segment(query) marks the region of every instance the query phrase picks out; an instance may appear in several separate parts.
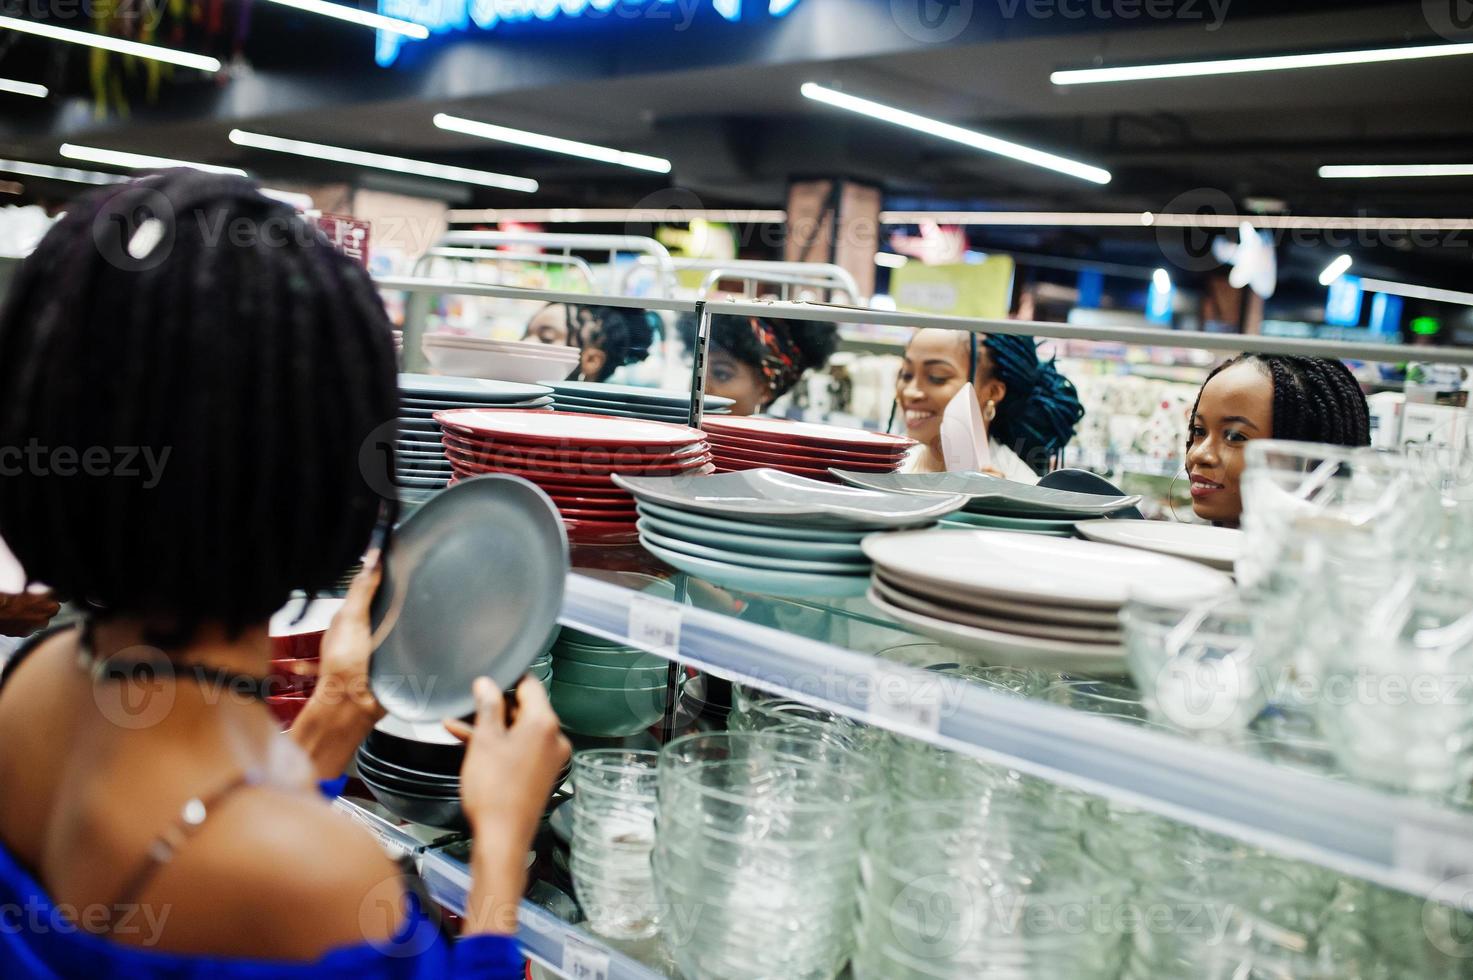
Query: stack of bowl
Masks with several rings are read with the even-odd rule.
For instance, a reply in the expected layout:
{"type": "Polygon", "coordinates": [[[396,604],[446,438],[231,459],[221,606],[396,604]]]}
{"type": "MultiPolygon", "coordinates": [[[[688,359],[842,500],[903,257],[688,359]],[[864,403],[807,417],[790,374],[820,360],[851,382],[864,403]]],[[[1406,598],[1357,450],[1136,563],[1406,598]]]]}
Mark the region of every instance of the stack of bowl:
{"type": "Polygon", "coordinates": [[[406,722],[387,715],[375,727],[358,750],[356,764],[359,779],[384,808],[403,820],[433,827],[462,830],[467,829],[460,803],[460,773],[465,754],[465,747],[440,724],[406,722]]]}
{"type": "Polygon", "coordinates": [[[342,599],[321,598],[308,602],[305,597],[292,600],[272,617],[269,627],[272,651],[270,670],[266,679],[266,703],[285,728],[289,730],[315,690],[319,670],[321,641],[335,614],[342,604],[342,599]]]}
{"type": "Polygon", "coordinates": [[[657,803],[657,752],[639,750],[605,749],[578,752],[572,762],[574,793],[573,801],[570,869],[576,894],[590,928],[601,935],[626,940],[652,937],[659,929],[659,912],[649,860],[654,841],[657,803]]]}
{"type": "Polygon", "coordinates": [[[436,374],[525,383],[561,380],[571,376],[578,366],[580,353],[579,348],[524,341],[498,341],[482,338],[442,333],[431,333],[424,336],[422,350],[436,374]]]}
{"type": "Polygon", "coordinates": [[[726,732],[690,735],[668,742],[660,754],[658,824],[652,861],[656,891],[664,908],[699,911],[698,915],[668,915],[662,922],[662,933],[683,975],[718,980],[782,977],[786,980],[827,980],[835,975],[853,950],[860,837],[876,803],[864,758],[832,741],[786,734],[726,732]]]}
{"type": "Polygon", "coordinates": [[[565,730],[578,735],[611,738],[635,735],[658,722],[664,711],[669,662],[663,658],[564,627],[551,649],[551,700],[565,730]]]}

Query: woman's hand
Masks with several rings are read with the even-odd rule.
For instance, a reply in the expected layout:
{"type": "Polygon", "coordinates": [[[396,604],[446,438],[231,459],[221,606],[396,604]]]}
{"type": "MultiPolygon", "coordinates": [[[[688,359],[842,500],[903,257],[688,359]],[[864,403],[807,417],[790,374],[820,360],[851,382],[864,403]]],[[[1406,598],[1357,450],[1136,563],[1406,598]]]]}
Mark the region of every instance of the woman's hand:
{"type": "Polygon", "coordinates": [[[310,758],[320,780],[334,779],[343,774],[357,749],[377,721],[386,714],[373,695],[368,678],[368,666],[372,651],[372,631],[369,619],[371,603],[381,578],[378,552],[370,552],[321,642],[318,684],[292,729],[291,736],[310,758]]]}
{"type": "Polygon", "coordinates": [[[27,636],[45,627],[59,611],[60,606],[50,591],[34,592],[28,591],[20,594],[0,593],[0,635],[15,637],[27,636]]]}

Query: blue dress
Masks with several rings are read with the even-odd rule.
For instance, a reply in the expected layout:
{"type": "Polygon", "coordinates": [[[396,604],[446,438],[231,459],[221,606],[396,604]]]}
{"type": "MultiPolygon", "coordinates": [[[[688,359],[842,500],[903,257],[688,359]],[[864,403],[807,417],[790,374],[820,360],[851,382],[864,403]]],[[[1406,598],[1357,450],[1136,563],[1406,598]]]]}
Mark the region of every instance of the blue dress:
{"type": "Polygon", "coordinates": [[[248,959],[176,954],[123,945],[84,931],[60,914],[39,883],[0,846],[0,978],[7,980],[59,980],[77,978],[117,980],[314,980],[330,978],[361,980],[429,980],[441,978],[475,978],[479,980],[522,980],[525,964],[513,938],[483,934],[451,942],[425,913],[416,895],[408,895],[409,913],[398,935],[388,941],[340,948],[311,963],[290,963],[248,959]]]}

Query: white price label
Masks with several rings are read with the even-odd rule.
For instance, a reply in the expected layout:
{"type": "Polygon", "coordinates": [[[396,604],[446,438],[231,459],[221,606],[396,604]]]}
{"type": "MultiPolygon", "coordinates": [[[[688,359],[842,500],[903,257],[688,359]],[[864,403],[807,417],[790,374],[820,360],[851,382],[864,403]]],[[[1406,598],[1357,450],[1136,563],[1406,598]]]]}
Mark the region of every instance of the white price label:
{"type": "Polygon", "coordinates": [[[563,975],[574,980],[609,980],[610,955],[602,951],[569,934],[564,941],[562,967],[563,975]]]}
{"type": "Polygon", "coordinates": [[[941,675],[922,672],[904,672],[880,665],[873,671],[870,680],[868,711],[881,724],[891,722],[901,729],[916,730],[925,733],[935,733],[939,731],[945,692],[941,675]]]}
{"type": "Polygon", "coordinates": [[[683,607],[672,602],[641,594],[636,594],[631,597],[628,616],[628,634],[633,645],[649,649],[660,655],[672,658],[678,655],[679,649],[683,607]]]}

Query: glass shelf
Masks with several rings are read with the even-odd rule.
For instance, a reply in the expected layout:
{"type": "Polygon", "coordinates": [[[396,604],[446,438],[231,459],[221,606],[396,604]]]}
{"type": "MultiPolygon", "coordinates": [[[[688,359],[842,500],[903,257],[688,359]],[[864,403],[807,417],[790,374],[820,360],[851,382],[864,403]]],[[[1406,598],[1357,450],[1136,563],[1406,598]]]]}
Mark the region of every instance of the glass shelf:
{"type": "MultiPolygon", "coordinates": [[[[1004,696],[966,680],[903,667],[874,655],[906,644],[936,644],[892,620],[865,599],[796,599],[736,591],[675,571],[635,545],[617,547],[576,546],[561,621],[566,625],[671,658],[667,638],[652,642],[646,621],[655,609],[679,624],[673,659],[732,681],[790,696],[856,719],[1233,837],[1295,859],[1421,896],[1437,896],[1445,879],[1473,872],[1473,813],[1444,801],[1427,801],[1352,782],[1342,775],[1313,731],[1276,714],[1259,719],[1252,729],[1212,741],[1139,718],[1107,716],[1044,695],[1030,700],[1004,696]]],[[[957,663],[983,663],[976,654],[950,650],[957,663]]]]}

